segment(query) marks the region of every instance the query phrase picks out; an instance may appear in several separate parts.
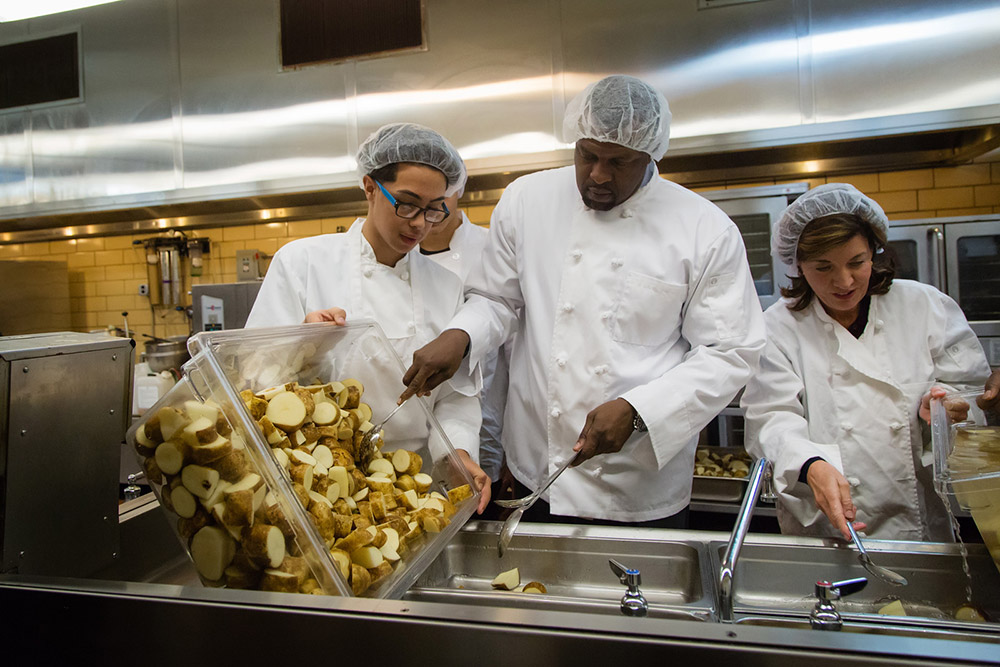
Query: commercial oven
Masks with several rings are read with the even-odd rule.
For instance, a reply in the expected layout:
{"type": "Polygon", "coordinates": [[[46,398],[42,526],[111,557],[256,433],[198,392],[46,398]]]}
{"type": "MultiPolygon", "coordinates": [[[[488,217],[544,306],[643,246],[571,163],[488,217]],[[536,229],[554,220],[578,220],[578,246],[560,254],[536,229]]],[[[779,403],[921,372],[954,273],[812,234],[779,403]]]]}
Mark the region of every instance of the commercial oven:
{"type": "Polygon", "coordinates": [[[889,243],[896,255],[898,263],[897,276],[930,284],[947,293],[959,304],[979,338],[992,366],[1000,366],[1000,215],[985,215],[891,221],[889,232],[889,243]]]}

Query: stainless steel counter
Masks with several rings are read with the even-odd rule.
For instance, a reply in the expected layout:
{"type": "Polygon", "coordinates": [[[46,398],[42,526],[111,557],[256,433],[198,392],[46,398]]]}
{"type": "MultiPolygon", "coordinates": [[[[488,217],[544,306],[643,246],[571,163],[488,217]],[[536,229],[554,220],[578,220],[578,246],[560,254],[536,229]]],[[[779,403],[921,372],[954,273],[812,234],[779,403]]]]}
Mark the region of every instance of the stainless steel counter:
{"type": "MultiPolygon", "coordinates": [[[[103,655],[128,656],[145,664],[194,664],[305,660],[318,649],[335,660],[405,659],[414,664],[549,665],[671,659],[711,664],[734,661],[741,665],[994,664],[1000,659],[1000,636],[994,623],[978,633],[967,627],[952,635],[940,622],[935,634],[914,623],[892,634],[880,634],[869,608],[884,596],[877,587],[845,609],[845,633],[802,630],[802,607],[816,578],[854,574],[852,552],[809,539],[751,535],[737,573],[735,625],[715,622],[712,576],[726,533],[528,524],[515,537],[503,562],[495,554],[497,523],[471,522],[402,600],[351,599],[203,588],[156,505],[140,499],[122,507],[121,556],[115,565],[91,580],[11,575],[0,576],[0,604],[5,611],[4,630],[9,650],[30,649],[36,663],[103,655]],[[624,591],[606,566],[608,556],[641,570],[652,610],[649,618],[629,618],[619,614],[615,601],[624,591]],[[512,565],[549,586],[547,596],[490,591],[487,578],[512,565]],[[774,614],[777,605],[791,600],[800,601],[788,614],[774,614]]],[[[951,573],[942,579],[945,589],[955,586],[955,551],[951,545],[924,545],[902,552],[899,543],[871,543],[874,556],[905,569],[932,596],[956,597],[929,584],[941,568],[951,573]]],[[[970,551],[978,603],[992,613],[1000,612],[1000,576],[981,546],[970,551]]]]}

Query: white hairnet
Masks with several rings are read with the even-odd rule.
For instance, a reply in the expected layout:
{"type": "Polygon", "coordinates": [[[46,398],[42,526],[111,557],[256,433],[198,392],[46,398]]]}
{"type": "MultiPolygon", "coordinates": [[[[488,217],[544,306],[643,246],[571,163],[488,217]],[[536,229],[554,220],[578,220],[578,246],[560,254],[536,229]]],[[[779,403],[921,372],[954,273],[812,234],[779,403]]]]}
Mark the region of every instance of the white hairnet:
{"type": "Polygon", "coordinates": [[[667,150],[671,115],[667,101],[661,93],[646,83],[634,77],[623,75],[612,75],[590,85],[569,103],[564,116],[563,129],[563,140],[572,144],[581,139],[589,139],[621,145],[631,149],[647,153],[655,160],[661,159],[667,150]]]}
{"type": "Polygon", "coordinates": [[[388,165],[398,163],[415,163],[430,166],[442,172],[446,176],[447,186],[445,196],[449,196],[464,188],[467,176],[465,165],[458,152],[447,139],[432,129],[413,123],[396,123],[383,126],[371,134],[360,146],[357,156],[359,180],[363,180],[363,176],[388,165]]]}
{"type": "Polygon", "coordinates": [[[859,191],[853,185],[842,183],[828,183],[812,189],[797,199],[783,211],[773,229],[771,241],[772,251],[785,264],[791,268],[791,275],[797,275],[796,255],[799,239],[806,226],[815,219],[833,214],[843,213],[855,215],[874,228],[881,229],[884,235],[888,233],[888,219],[879,204],[859,191]]]}

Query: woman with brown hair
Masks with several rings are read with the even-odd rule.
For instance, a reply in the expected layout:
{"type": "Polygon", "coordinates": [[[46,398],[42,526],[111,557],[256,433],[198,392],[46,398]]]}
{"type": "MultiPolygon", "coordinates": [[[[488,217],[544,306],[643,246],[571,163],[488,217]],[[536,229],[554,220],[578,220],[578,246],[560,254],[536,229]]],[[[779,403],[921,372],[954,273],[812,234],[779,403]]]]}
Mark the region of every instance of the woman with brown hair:
{"type": "Polygon", "coordinates": [[[747,449],[756,456],[765,456],[773,463],[781,530],[788,534],[849,537],[846,521],[880,539],[952,541],[949,511],[934,491],[927,420],[929,395],[935,384],[983,384],[990,372],[983,350],[957,303],[931,286],[894,278],[894,265],[886,249],[887,219],[879,205],[848,184],[826,184],[809,191],[786,209],[772,232],[772,249],[788,266],[792,284],[765,314],[768,338],[759,373],[749,382],[741,402],[746,414],[747,449]]]}

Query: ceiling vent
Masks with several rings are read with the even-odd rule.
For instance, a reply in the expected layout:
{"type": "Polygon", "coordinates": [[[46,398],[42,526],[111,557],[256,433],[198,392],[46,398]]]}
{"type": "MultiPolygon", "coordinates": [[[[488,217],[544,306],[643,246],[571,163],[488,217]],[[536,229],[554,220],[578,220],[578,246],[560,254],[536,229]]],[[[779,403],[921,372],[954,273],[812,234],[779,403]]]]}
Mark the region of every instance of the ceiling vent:
{"type": "Polygon", "coordinates": [[[382,56],[403,51],[426,50],[423,23],[423,0],[281,0],[280,5],[282,67],[287,69],[313,64],[382,56]]]}
{"type": "Polygon", "coordinates": [[[56,102],[72,101],[81,99],[80,59],[79,54],[79,35],[75,32],[49,37],[0,45],[0,109],[10,109],[56,102]]]}

